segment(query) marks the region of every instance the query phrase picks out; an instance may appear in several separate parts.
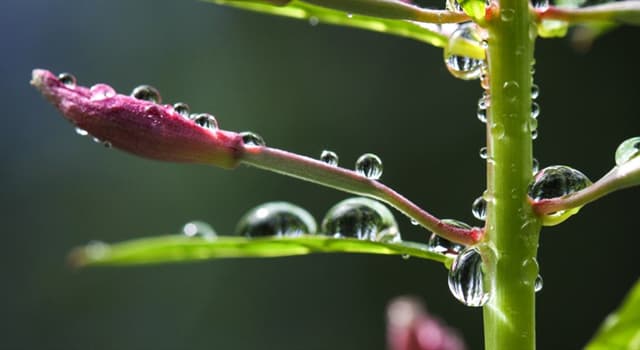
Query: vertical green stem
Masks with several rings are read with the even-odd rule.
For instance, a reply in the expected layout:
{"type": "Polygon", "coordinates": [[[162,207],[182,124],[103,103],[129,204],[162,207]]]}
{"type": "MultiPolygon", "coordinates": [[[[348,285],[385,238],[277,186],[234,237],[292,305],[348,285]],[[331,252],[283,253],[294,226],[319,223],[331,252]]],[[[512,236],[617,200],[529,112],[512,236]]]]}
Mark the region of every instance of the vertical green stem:
{"type": "Polygon", "coordinates": [[[527,187],[532,178],[532,141],[529,123],[531,108],[531,64],[533,56],[534,37],[530,33],[532,24],[527,0],[500,0],[500,15],[488,21],[488,57],[491,99],[487,125],[487,136],[489,156],[487,164],[488,198],[487,237],[481,247],[485,261],[485,281],[492,297],[484,307],[485,348],[492,350],[535,350],[535,297],[534,284],[538,271],[536,256],[540,226],[527,200],[527,187]]]}

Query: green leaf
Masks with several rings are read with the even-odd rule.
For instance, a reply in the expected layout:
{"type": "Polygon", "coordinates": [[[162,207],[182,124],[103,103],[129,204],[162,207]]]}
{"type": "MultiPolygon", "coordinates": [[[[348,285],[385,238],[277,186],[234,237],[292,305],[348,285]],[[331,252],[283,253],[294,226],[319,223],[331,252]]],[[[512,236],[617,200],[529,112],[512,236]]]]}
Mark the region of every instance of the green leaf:
{"type": "Polygon", "coordinates": [[[304,255],[314,253],[363,253],[389,255],[400,255],[439,261],[450,267],[452,257],[433,252],[425,244],[410,242],[384,243],[344,238],[335,238],[317,235],[307,235],[299,237],[272,237],[266,238],[220,237],[213,239],[185,236],[176,234],[156,237],[137,239],[114,244],[96,242],[74,249],[69,256],[70,264],[77,267],[104,265],[131,265],[178,262],[186,262],[222,258],[259,258],[304,255]]]}
{"type": "Polygon", "coordinates": [[[586,346],[586,350],[640,350],[640,280],[638,280],[618,310],[608,316],[590,343],[586,346]]]}
{"type": "Polygon", "coordinates": [[[290,1],[286,5],[280,6],[270,3],[255,1],[221,0],[207,0],[216,3],[254,11],[276,15],[308,20],[313,23],[322,23],[347,26],[379,32],[392,34],[417,40],[439,47],[443,47],[447,44],[448,37],[438,32],[438,26],[410,21],[397,19],[388,19],[355,14],[348,15],[345,11],[336,10],[309,4],[296,0],[290,1]]]}

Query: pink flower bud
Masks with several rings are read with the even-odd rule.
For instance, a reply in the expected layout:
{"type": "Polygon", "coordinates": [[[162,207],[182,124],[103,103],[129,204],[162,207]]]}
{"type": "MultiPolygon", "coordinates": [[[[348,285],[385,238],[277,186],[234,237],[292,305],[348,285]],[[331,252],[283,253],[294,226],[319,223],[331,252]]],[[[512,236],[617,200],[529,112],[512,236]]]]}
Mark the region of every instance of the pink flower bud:
{"type": "Polygon", "coordinates": [[[235,167],[244,150],[244,145],[240,134],[201,126],[194,121],[181,115],[170,105],[162,105],[151,101],[138,99],[125,95],[118,94],[109,85],[97,84],[90,88],[76,85],[72,78],[62,81],[48,70],[34,69],[32,75],[32,84],[70,121],[77,127],[89,133],[94,137],[115,147],[139,156],[165,161],[203,163],[229,168],[235,167]]]}

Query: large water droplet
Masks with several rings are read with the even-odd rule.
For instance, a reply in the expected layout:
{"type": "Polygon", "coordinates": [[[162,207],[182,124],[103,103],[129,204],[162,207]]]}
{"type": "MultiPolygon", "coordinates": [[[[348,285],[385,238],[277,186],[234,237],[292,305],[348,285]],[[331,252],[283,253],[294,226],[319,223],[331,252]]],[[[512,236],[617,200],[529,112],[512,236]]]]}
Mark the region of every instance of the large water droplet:
{"type": "Polygon", "coordinates": [[[90,90],[91,95],[90,100],[93,101],[98,101],[113,97],[116,95],[116,91],[110,86],[105,84],[96,84],[91,87],[90,90]]]}
{"type": "Polygon", "coordinates": [[[370,153],[366,153],[359,157],[356,162],[355,167],[356,172],[363,176],[373,180],[376,180],[380,178],[383,172],[383,165],[381,159],[377,155],[370,153]]]}
{"type": "Polygon", "coordinates": [[[214,131],[218,129],[218,124],[216,118],[210,114],[206,113],[202,113],[197,115],[193,118],[193,119],[196,124],[204,128],[214,131]]]}
{"type": "Polygon", "coordinates": [[[261,147],[266,146],[266,143],[263,138],[259,135],[255,133],[246,131],[248,132],[241,132],[240,134],[242,138],[243,142],[245,146],[252,146],[261,147]]]}
{"type": "Polygon", "coordinates": [[[472,213],[473,215],[476,219],[484,221],[486,219],[487,203],[483,196],[479,196],[481,197],[476,198],[473,203],[472,206],[472,213]]]}
{"type": "Polygon", "coordinates": [[[339,161],[339,157],[336,153],[329,150],[323,150],[320,156],[320,160],[325,163],[332,166],[337,166],[339,161]]]}
{"type": "Polygon", "coordinates": [[[444,59],[447,67],[451,74],[460,79],[470,80],[480,78],[484,61],[480,59],[453,54],[453,48],[462,45],[467,45],[471,44],[482,45],[482,38],[475,23],[470,22],[459,25],[457,29],[450,36],[448,44],[444,51],[444,59]]]}
{"type": "Polygon", "coordinates": [[[76,86],[77,81],[74,75],[64,72],[66,73],[60,73],[58,76],[59,81],[67,87],[72,88],[76,86]]]}
{"type": "Polygon", "coordinates": [[[306,234],[315,234],[317,227],[315,220],[307,211],[302,208],[287,202],[268,202],[252,209],[243,216],[236,227],[236,234],[251,237],[274,236],[283,237],[281,236],[294,237],[306,234]]]}
{"type": "Polygon", "coordinates": [[[454,261],[449,272],[448,281],[449,288],[454,297],[466,306],[475,307],[482,307],[489,299],[489,293],[484,291],[483,281],[482,258],[476,249],[472,248],[467,248],[458,255],[454,261]]]}
{"type": "Polygon", "coordinates": [[[361,197],[355,197],[341,201],[329,209],[322,222],[321,231],[325,234],[335,237],[346,237],[364,240],[387,242],[395,242],[401,240],[396,221],[393,215],[386,206],[372,199],[361,197]]]}
{"type": "MultiPolygon", "coordinates": [[[[452,242],[442,237],[432,233],[428,241],[428,245],[432,251],[443,254],[448,254],[455,255],[459,253],[464,249],[464,245],[452,242]]],[[[448,225],[460,228],[467,229],[471,229],[471,226],[463,222],[457,220],[451,219],[443,219],[442,222],[448,225]]]]}
{"type": "Polygon", "coordinates": [[[533,200],[537,200],[561,197],[583,189],[591,185],[591,181],[584,174],[577,170],[567,166],[550,166],[543,169],[534,176],[534,181],[529,187],[528,194],[533,200]]]}
{"type": "Polygon", "coordinates": [[[189,119],[190,109],[189,105],[185,103],[179,102],[173,105],[174,110],[184,118],[187,119],[189,119]]]}
{"type": "Polygon", "coordinates": [[[189,237],[200,237],[209,240],[216,239],[217,235],[214,229],[210,225],[205,222],[201,221],[192,221],[185,224],[182,229],[183,234],[189,237]]]}
{"type": "Polygon", "coordinates": [[[534,288],[535,292],[538,292],[542,290],[543,286],[543,279],[541,275],[538,275],[535,280],[534,284],[534,288]]]}
{"type": "Polygon", "coordinates": [[[141,85],[133,89],[131,96],[137,99],[156,103],[158,104],[162,102],[161,96],[158,90],[153,87],[149,85],[141,85]]]}
{"type": "Polygon", "coordinates": [[[623,164],[640,155],[640,137],[634,137],[626,140],[621,143],[618,147],[615,153],[615,161],[618,166],[623,164]]]}

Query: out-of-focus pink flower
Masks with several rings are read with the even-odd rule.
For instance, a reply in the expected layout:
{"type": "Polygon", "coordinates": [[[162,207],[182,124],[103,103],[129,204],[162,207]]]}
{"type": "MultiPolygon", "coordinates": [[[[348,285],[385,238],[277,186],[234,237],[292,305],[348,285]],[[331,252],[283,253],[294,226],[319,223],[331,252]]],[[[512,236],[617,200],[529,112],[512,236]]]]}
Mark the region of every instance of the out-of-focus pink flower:
{"type": "Polygon", "coordinates": [[[415,299],[410,297],[400,297],[393,300],[389,305],[387,311],[387,330],[388,346],[389,350],[464,350],[465,346],[463,341],[456,331],[448,327],[438,319],[428,313],[421,303],[415,299]]]}
{"type": "Polygon", "coordinates": [[[108,85],[98,84],[89,88],[63,81],[47,70],[35,69],[32,74],[31,84],[37,88],[65,117],[78,128],[90,134],[94,137],[114,147],[143,157],[172,162],[187,162],[211,164],[227,168],[231,168],[237,165],[239,158],[245,150],[241,135],[237,133],[204,127],[177,112],[171,105],[162,105],[155,102],[118,94],[108,85]]]}

